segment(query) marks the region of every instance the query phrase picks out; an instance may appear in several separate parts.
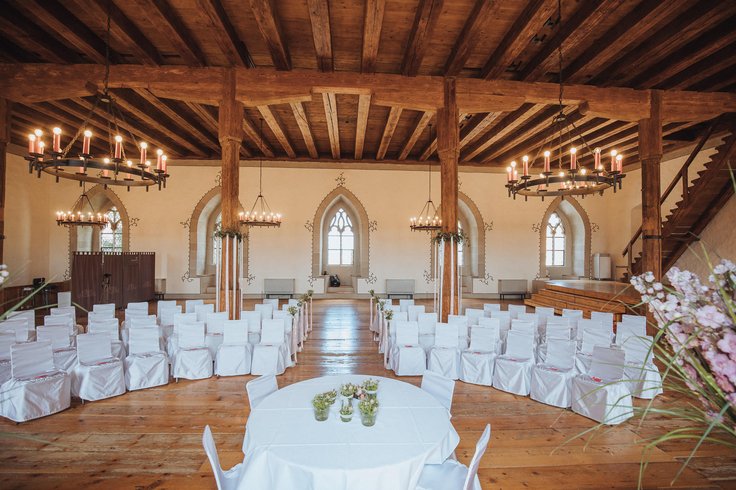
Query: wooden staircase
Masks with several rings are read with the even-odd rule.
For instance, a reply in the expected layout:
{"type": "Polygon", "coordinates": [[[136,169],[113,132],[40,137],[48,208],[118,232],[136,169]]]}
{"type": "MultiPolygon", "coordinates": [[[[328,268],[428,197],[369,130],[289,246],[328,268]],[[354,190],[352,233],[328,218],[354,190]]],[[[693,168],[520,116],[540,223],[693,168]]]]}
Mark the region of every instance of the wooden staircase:
{"type": "MultiPolygon", "coordinates": [[[[736,150],[736,128],[731,118],[727,127],[728,133],[724,141],[706,164],[705,169],[698,172],[699,177],[688,184],[688,168],[713,132],[723,120],[718,119],[710,125],[681,169],[661,197],[660,204],[664,203],[668,196],[678,185],[682,186],[682,198],[664,219],[662,225],[662,270],[667,271],[687,249],[689,245],[698,240],[700,234],[733,194],[734,190],[730,169],[736,170],[736,164],[733,160],[736,150]]],[[[622,254],[629,257],[629,271],[633,275],[642,273],[642,254],[632,257],[632,248],[642,234],[641,226],[622,254]]]]}

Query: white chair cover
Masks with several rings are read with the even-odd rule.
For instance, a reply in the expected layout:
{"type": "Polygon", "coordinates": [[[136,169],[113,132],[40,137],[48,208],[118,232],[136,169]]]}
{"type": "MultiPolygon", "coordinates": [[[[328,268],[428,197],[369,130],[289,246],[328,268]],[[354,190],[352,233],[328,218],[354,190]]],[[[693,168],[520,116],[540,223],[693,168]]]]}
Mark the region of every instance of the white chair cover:
{"type": "Polygon", "coordinates": [[[554,317],[555,315],[555,309],[550,307],[535,307],[535,312],[540,318],[543,317],[547,318],[548,317],[554,317]]]}
{"type": "Polygon", "coordinates": [[[72,302],[71,293],[72,292],[69,291],[65,292],[58,292],[57,295],[57,303],[58,307],[72,307],[72,302]]]}
{"type": "MultiPolygon", "coordinates": [[[[13,334],[15,337],[17,342],[26,342],[33,341],[35,332],[33,331],[33,327],[24,319],[13,320],[7,320],[0,323],[0,332],[9,333],[13,334]]],[[[63,325],[67,326],[67,329],[71,335],[70,322],[64,322],[63,325]]],[[[68,317],[60,317],[64,319],[68,317]]]]}
{"type": "Polygon", "coordinates": [[[63,371],[68,373],[77,364],[77,353],[76,348],[71,345],[71,337],[66,326],[60,325],[54,325],[50,326],[39,326],[37,329],[37,341],[50,341],[52,345],[54,366],[56,370],[63,371]]]}
{"type": "Polygon", "coordinates": [[[467,348],[469,339],[469,329],[470,323],[468,317],[464,315],[448,315],[448,324],[456,324],[458,327],[458,331],[459,347],[461,350],[467,348]]]}
{"type": "Polygon", "coordinates": [[[631,336],[620,346],[625,350],[626,363],[624,371],[624,379],[633,397],[647,399],[651,399],[662,393],[662,379],[657,366],[652,361],[653,354],[652,350],[654,338],[650,336],[631,336]]]}
{"type": "Polygon", "coordinates": [[[440,465],[435,465],[429,464],[425,465],[416,488],[418,490],[445,490],[449,489],[468,490],[482,490],[477,475],[480,461],[488,446],[491,435],[491,426],[488,424],[477,443],[474,455],[468,468],[454,459],[448,458],[445,462],[440,465]]]}
{"type": "Polygon", "coordinates": [[[479,323],[479,319],[484,317],[485,313],[483,309],[465,308],[465,315],[468,319],[469,326],[477,325],[479,323]]]}
{"type": "Polygon", "coordinates": [[[229,318],[228,312],[212,312],[206,314],[205,322],[206,328],[206,344],[209,349],[213,359],[215,360],[219,346],[223,343],[224,322],[229,318]]]}
{"type": "Polygon", "coordinates": [[[223,325],[223,342],[218,348],[215,359],[215,374],[219,376],[232,376],[249,374],[251,369],[252,348],[248,341],[248,321],[242,319],[238,320],[226,320],[223,325]]]}
{"type": "Polygon", "coordinates": [[[458,334],[459,328],[458,323],[437,323],[435,331],[435,341],[434,346],[430,351],[428,363],[428,370],[429,370],[453,380],[459,379],[460,363],[460,354],[458,334]]]}
{"type": "Polygon", "coordinates": [[[415,303],[413,299],[400,299],[399,302],[399,311],[404,312],[408,312],[408,310],[409,306],[413,306],[415,303]]]}
{"type": "Polygon", "coordinates": [[[624,323],[639,325],[646,329],[646,317],[638,315],[622,314],[621,317],[621,322],[624,323]]]}
{"type": "Polygon", "coordinates": [[[196,313],[195,309],[197,305],[201,305],[205,303],[203,299],[191,299],[189,300],[185,300],[185,305],[184,312],[187,313],[196,313]]]}
{"type": "Polygon", "coordinates": [[[419,344],[428,352],[434,344],[435,329],[437,321],[437,314],[432,312],[433,313],[419,313],[417,318],[419,334],[419,344]]]}
{"type": "Polygon", "coordinates": [[[156,304],[156,313],[159,318],[161,317],[162,310],[166,309],[177,308],[181,311],[181,306],[178,306],[176,300],[159,300],[156,304]]]}
{"type": "Polygon", "coordinates": [[[276,392],[278,388],[276,377],[273,375],[265,375],[254,379],[246,383],[246,389],[249,401],[250,409],[251,411],[258,406],[259,403],[270,394],[276,392]]]}
{"type": "Polygon", "coordinates": [[[54,367],[52,345],[50,341],[44,341],[10,345],[10,361],[12,377],[2,385],[3,395],[0,399],[0,415],[18,423],[38,418],[62,411],[70,406],[70,384],[69,377],[65,372],[57,371],[54,367]]]}
{"type": "Polygon", "coordinates": [[[262,300],[262,304],[268,304],[273,305],[274,310],[277,310],[279,306],[279,299],[277,298],[267,298],[262,300]]]}
{"type": "Polygon", "coordinates": [[[218,490],[234,490],[238,488],[238,484],[243,466],[243,463],[239,463],[225,472],[221,467],[214,439],[209,424],[204,428],[203,439],[203,445],[213,471],[218,490]]]}
{"type": "Polygon", "coordinates": [[[274,308],[272,304],[254,304],[254,310],[260,312],[262,320],[271,319],[273,314],[274,308]]]}
{"type": "Polygon", "coordinates": [[[284,324],[282,320],[265,319],[262,323],[261,336],[261,342],[253,347],[251,374],[258,375],[264,375],[271,374],[278,375],[283,373],[286,368],[288,356],[288,349],[284,342],[284,324]]]}
{"type": "Polygon", "coordinates": [[[512,329],[508,333],[505,354],[497,357],[493,376],[493,384],[494,388],[519,395],[525,396],[529,395],[531,380],[531,369],[534,363],[534,335],[521,331],[512,329]]]}
{"type": "Polygon", "coordinates": [[[642,337],[646,336],[646,325],[643,323],[635,323],[628,321],[618,323],[615,341],[616,345],[623,345],[629,337],[642,337]]]}
{"type": "Polygon", "coordinates": [[[127,310],[135,310],[142,311],[148,314],[149,309],[149,305],[148,302],[129,302],[126,307],[127,310]]]}
{"type": "Polygon", "coordinates": [[[526,313],[527,310],[525,305],[519,305],[511,304],[509,305],[508,305],[507,309],[512,319],[518,318],[518,315],[522,313],[526,313]]]}
{"type": "Polygon", "coordinates": [[[12,378],[11,374],[10,351],[12,345],[16,343],[15,334],[6,332],[0,332],[0,386],[12,378]]]}
{"type": "Polygon", "coordinates": [[[160,350],[159,336],[156,329],[144,328],[137,328],[130,331],[129,347],[130,353],[124,360],[125,372],[125,382],[128,390],[139,390],[169,384],[169,364],[167,355],[160,350]]]}
{"type": "Polygon", "coordinates": [[[572,383],[572,407],[573,411],[603,424],[612,425],[618,424],[633,416],[632,398],[625,383],[621,382],[624,373],[625,359],[625,352],[618,348],[609,348],[597,346],[594,348],[592,363],[588,374],[581,374],[574,377],[572,383]]]}
{"type": "Polygon", "coordinates": [[[576,345],[569,339],[549,339],[546,345],[546,359],[544,363],[537,364],[532,368],[530,398],[545,404],[563,408],[569,408],[571,404],[571,387],[572,379],[576,373],[574,369],[576,345]]]}
{"type": "Polygon", "coordinates": [[[73,396],[89,401],[105,399],[123,394],[126,390],[123,363],[112,355],[112,343],[109,334],[83,334],[77,336],[77,350],[78,362],[71,372],[71,392],[73,396]]]}
{"type": "Polygon", "coordinates": [[[205,343],[205,327],[204,322],[199,322],[193,323],[185,323],[178,326],[178,349],[175,355],[173,365],[173,377],[178,380],[179,378],[190,379],[203,379],[211,377],[213,373],[213,362],[211,354],[205,343]]]}
{"type": "Polygon", "coordinates": [[[398,376],[413,376],[423,374],[426,370],[426,354],[423,348],[419,345],[418,322],[414,321],[396,321],[396,345],[390,357],[392,368],[398,376]]]}
{"type": "Polygon", "coordinates": [[[407,317],[409,321],[417,321],[419,314],[424,314],[426,309],[425,305],[409,305],[407,308],[407,317]]]}
{"type": "Polygon", "coordinates": [[[483,305],[484,315],[488,317],[492,317],[492,312],[501,310],[501,305],[497,303],[489,304],[487,304],[487,303],[483,305]]]}
{"type": "Polygon", "coordinates": [[[215,312],[215,305],[210,303],[211,304],[203,304],[195,305],[194,310],[197,315],[197,322],[205,322],[208,314],[215,312]]]}
{"type": "Polygon", "coordinates": [[[591,314],[590,319],[596,321],[600,321],[603,326],[609,329],[613,332],[614,314],[609,312],[602,312],[592,311],[591,314]]]}
{"type": "Polygon", "coordinates": [[[421,389],[429,393],[451,413],[451,410],[455,385],[455,381],[428,370],[423,373],[421,384],[421,389]]]}
{"type": "Polygon", "coordinates": [[[262,320],[260,311],[241,311],[240,318],[248,322],[248,331],[249,343],[254,345],[260,343],[261,333],[261,322],[262,320]]]}
{"type": "Polygon", "coordinates": [[[73,323],[76,324],[76,307],[69,305],[71,306],[58,307],[54,307],[49,310],[51,316],[63,315],[67,315],[71,316],[73,323]]]}
{"type": "Polygon", "coordinates": [[[465,382],[479,385],[492,386],[494,366],[500,339],[500,334],[499,323],[497,319],[487,318],[482,318],[481,320],[495,321],[494,326],[475,326],[471,327],[471,335],[470,348],[462,352],[461,357],[461,368],[460,379],[465,382]]]}
{"type": "Polygon", "coordinates": [[[115,317],[116,303],[107,303],[105,304],[94,304],[92,312],[106,315],[109,317],[115,317]]]}

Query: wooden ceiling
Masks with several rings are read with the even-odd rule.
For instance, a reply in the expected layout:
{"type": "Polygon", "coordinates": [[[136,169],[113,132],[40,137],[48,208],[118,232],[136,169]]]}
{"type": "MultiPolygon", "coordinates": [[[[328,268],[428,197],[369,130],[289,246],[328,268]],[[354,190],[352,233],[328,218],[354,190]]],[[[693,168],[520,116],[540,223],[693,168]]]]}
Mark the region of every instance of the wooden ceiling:
{"type": "MultiPolygon", "coordinates": [[[[736,2],[711,0],[562,0],[563,22],[557,22],[557,0],[5,0],[0,11],[0,63],[104,64],[107,11],[111,14],[110,56],[113,64],[137,64],[144,73],[148,66],[233,67],[440,76],[555,82],[558,76],[557,46],[564,47],[563,77],[567,83],[622,87],[734,92],[736,82],[736,2]]],[[[296,161],[392,162],[417,163],[436,159],[432,113],[373,104],[370,96],[338,93],[315,94],[310,100],[245,108],[243,159],[274,158],[296,161]],[[263,143],[258,135],[263,120],[263,143]]],[[[217,106],[158,97],[146,89],[116,88],[112,90],[123,116],[122,128],[170,153],[172,158],[218,158],[217,106]]],[[[527,103],[510,112],[461,114],[461,165],[504,166],[512,159],[539,149],[552,116],[558,111],[555,105],[527,103]]],[[[31,128],[61,125],[66,135],[74,132],[91,111],[93,97],[13,105],[11,142],[23,145],[31,128]]],[[[566,109],[590,146],[623,151],[629,164],[637,161],[637,124],[586,115],[569,105],[566,109]]],[[[665,149],[692,144],[694,122],[671,122],[664,127],[665,149]]],[[[111,121],[97,116],[90,119],[92,129],[105,135],[111,121]]],[[[110,151],[99,146],[94,150],[102,154],[110,151]]]]}

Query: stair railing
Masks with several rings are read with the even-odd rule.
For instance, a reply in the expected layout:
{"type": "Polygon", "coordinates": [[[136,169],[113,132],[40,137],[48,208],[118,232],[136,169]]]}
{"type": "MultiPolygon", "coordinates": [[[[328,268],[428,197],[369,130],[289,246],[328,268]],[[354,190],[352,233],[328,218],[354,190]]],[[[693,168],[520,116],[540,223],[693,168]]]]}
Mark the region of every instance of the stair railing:
{"type": "MultiPolygon", "coordinates": [[[[660,199],[660,206],[664,203],[675,188],[680,183],[682,187],[682,198],[685,206],[689,198],[689,180],[688,171],[690,166],[705,144],[721,120],[721,115],[712,121],[680,169],[662,195],[660,199]]],[[[632,268],[634,259],[632,249],[642,234],[642,227],[640,226],[626,246],[622,253],[623,255],[628,257],[628,270],[630,274],[633,272],[632,268]]]]}

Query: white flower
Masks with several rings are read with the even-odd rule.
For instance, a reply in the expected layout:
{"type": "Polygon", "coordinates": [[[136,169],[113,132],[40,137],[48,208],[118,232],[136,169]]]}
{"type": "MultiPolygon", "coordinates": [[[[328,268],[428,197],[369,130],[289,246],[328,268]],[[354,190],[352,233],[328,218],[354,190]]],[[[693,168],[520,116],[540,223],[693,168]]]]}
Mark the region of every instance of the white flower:
{"type": "Polygon", "coordinates": [[[9,272],[6,270],[1,270],[0,273],[0,277],[2,277],[4,278],[9,276],[9,272]]]}

